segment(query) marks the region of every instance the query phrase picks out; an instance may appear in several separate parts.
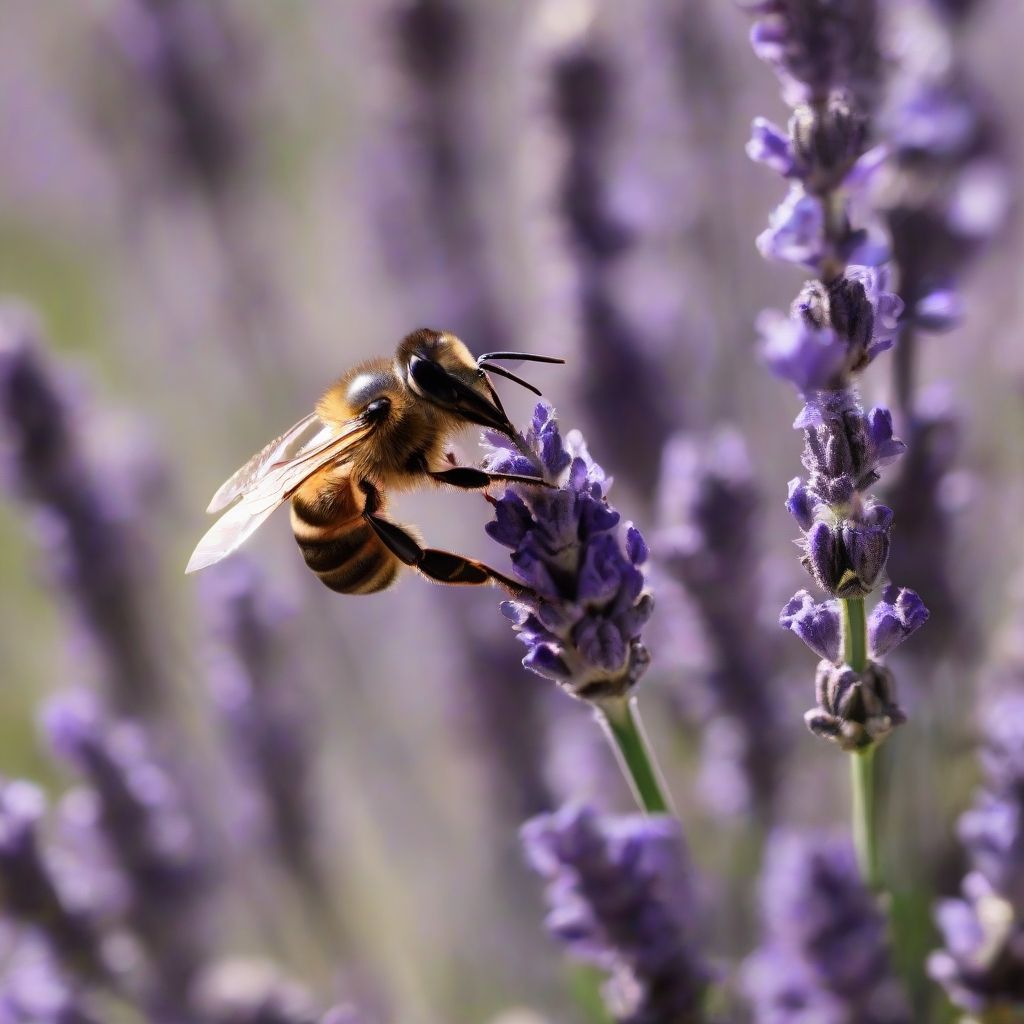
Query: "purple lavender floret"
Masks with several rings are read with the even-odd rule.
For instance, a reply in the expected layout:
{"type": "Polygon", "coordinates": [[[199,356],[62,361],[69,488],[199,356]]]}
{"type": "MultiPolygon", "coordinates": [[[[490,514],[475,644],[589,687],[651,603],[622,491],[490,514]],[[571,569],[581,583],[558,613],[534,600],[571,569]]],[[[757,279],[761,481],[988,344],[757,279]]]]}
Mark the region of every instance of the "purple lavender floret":
{"type": "Polygon", "coordinates": [[[819,657],[832,662],[838,662],[841,654],[841,617],[838,603],[835,599],[817,604],[807,590],[799,590],[780,613],[780,624],[798,636],[819,657]]]}
{"type": "Polygon", "coordinates": [[[235,557],[206,575],[201,595],[209,628],[208,660],[210,684],[229,743],[271,844],[300,882],[316,889],[321,881],[317,864],[310,804],[311,762],[314,746],[311,724],[316,718],[309,707],[299,679],[284,665],[283,626],[290,614],[281,601],[274,598],[251,561],[235,557]]]}
{"type": "Polygon", "coordinates": [[[942,985],[955,1005],[983,1020],[1013,1020],[1024,1010],[1024,695],[1010,691],[994,701],[985,718],[985,743],[981,757],[985,779],[972,807],[961,818],[958,829],[972,869],[963,881],[963,899],[941,901],[935,916],[947,948],[932,954],[927,965],[931,976],[942,985]]]}
{"type": "Polygon", "coordinates": [[[209,883],[208,866],[195,827],[176,785],[152,754],[150,737],[137,724],[107,718],[97,700],[86,692],[75,692],[53,700],[44,711],[44,728],[55,752],[70,763],[88,784],[81,796],[92,805],[92,828],[120,880],[119,906],[110,908],[137,936],[151,959],[157,988],[152,997],[158,1007],[170,1010],[178,1005],[203,957],[207,943],[201,919],[209,883]]]}
{"type": "Polygon", "coordinates": [[[28,781],[0,779],[0,901],[5,917],[15,924],[37,932],[50,947],[68,972],[86,982],[105,983],[112,977],[98,931],[92,919],[79,908],[72,905],[62,892],[54,871],[43,852],[39,839],[39,826],[46,808],[46,801],[42,791],[28,781]]]}
{"type": "Polygon", "coordinates": [[[904,994],[892,971],[885,936],[885,921],[860,875],[852,847],[847,840],[814,833],[776,832],[768,847],[760,885],[764,944],[743,966],[743,987],[752,1007],[756,1024],[846,1024],[910,1024],[911,1016],[904,994]]]}
{"type": "Polygon", "coordinates": [[[870,652],[873,658],[883,657],[910,636],[929,619],[929,611],[918,595],[912,590],[890,586],[883,593],[883,598],[872,611],[868,620],[868,635],[870,652]]]}
{"type": "Polygon", "coordinates": [[[146,615],[148,583],[144,583],[143,562],[131,510],[122,506],[109,472],[86,455],[78,438],[81,427],[66,379],[46,362],[37,326],[27,312],[14,306],[0,307],[0,444],[5,482],[36,510],[57,580],[72,599],[85,624],[86,635],[104,659],[103,674],[116,705],[131,713],[140,713],[158,702],[162,675],[146,615]]]}
{"type": "Polygon", "coordinates": [[[581,434],[573,430],[563,439],[552,407],[539,402],[524,442],[536,459],[536,464],[500,435],[487,435],[492,449],[485,458],[488,470],[536,475],[539,469],[554,488],[511,485],[495,504],[495,517],[486,530],[495,541],[509,548],[515,574],[535,592],[533,596],[503,603],[502,609],[528,649],[523,666],[558,683],[573,695],[587,700],[622,695],[634,686],[649,664],[649,655],[641,640],[641,629],[654,608],[642,568],[648,554],[643,538],[633,525],[621,526],[619,513],[608,503],[606,495],[611,481],[589,454],[581,434]]]}
{"type": "Polygon", "coordinates": [[[548,930],[565,945],[572,956],[611,973],[603,992],[608,1009],[618,1024],[693,1024],[705,1020],[701,1003],[711,975],[697,948],[697,906],[679,822],[667,816],[600,817],[588,808],[568,804],[557,812],[532,819],[522,829],[522,841],[530,864],[547,881],[548,930]]]}

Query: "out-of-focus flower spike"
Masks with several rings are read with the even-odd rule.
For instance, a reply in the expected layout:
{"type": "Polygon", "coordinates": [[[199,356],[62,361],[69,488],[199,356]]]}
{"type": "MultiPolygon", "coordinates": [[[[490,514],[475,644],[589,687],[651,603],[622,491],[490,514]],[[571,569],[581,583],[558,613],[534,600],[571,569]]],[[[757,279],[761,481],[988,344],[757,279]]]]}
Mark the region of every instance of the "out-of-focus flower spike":
{"type": "Polygon", "coordinates": [[[603,991],[607,1007],[618,1024],[664,1021],[697,1024],[705,1019],[701,1005],[711,974],[698,949],[699,914],[679,822],[666,816],[600,817],[586,807],[567,805],[555,813],[530,820],[522,829],[522,839],[529,862],[547,883],[548,929],[576,959],[599,966],[611,975],[603,991]]]}
{"type": "Polygon", "coordinates": [[[823,835],[779,831],[770,841],[761,880],[762,947],[745,962],[742,975],[743,987],[757,1024],[799,1024],[804,1021],[856,1021],[865,1024],[910,1024],[911,1016],[906,998],[892,970],[885,937],[885,922],[860,875],[852,846],[847,841],[823,835]]]}
{"type": "MultiPolygon", "coordinates": [[[[716,727],[707,753],[733,751],[738,761],[732,773],[741,779],[746,798],[730,801],[730,811],[756,809],[766,818],[770,813],[785,751],[785,730],[773,681],[779,669],[779,649],[774,632],[760,620],[760,556],[757,525],[761,499],[742,437],[732,428],[722,428],[706,438],[677,434],[664,449],[658,499],[658,529],[654,545],[656,567],[681,584],[691,597],[709,646],[705,699],[712,719],[726,718],[733,728],[716,727]]],[[[727,770],[721,757],[717,757],[716,772],[727,770]]]]}
{"type": "Polygon", "coordinates": [[[151,740],[140,726],[125,720],[107,719],[97,699],[82,690],[54,699],[44,711],[44,728],[54,751],[72,765],[86,783],[80,797],[91,805],[91,823],[98,845],[121,880],[119,905],[107,910],[137,936],[151,964],[153,992],[146,996],[160,1012],[181,1009],[191,981],[204,959],[209,942],[206,915],[210,876],[205,851],[176,784],[151,754],[151,740]],[[167,928],[167,920],[174,919],[175,927],[167,928]]]}
{"type": "Polygon", "coordinates": [[[89,457],[79,442],[80,423],[66,378],[47,362],[36,323],[25,310],[7,305],[0,308],[0,454],[6,482],[41,515],[47,558],[54,568],[54,575],[85,624],[84,635],[101,660],[100,674],[114,704],[126,713],[145,714],[160,704],[163,675],[155,640],[145,614],[149,585],[145,583],[143,551],[130,510],[114,504],[118,488],[107,485],[108,470],[89,457]]]}
{"type": "Polygon", "coordinates": [[[32,938],[6,924],[0,926],[0,1020],[7,1024],[100,1024],[100,1018],[90,1000],[74,977],[62,969],[44,938],[32,938]]]}
{"type": "Polygon", "coordinates": [[[299,883],[316,892],[323,882],[317,860],[311,800],[311,769],[316,740],[313,725],[317,717],[299,676],[285,665],[284,634],[290,610],[270,591],[254,565],[243,558],[232,558],[205,577],[201,598],[209,628],[207,665],[211,692],[246,794],[256,806],[257,828],[299,883]]]}
{"type": "Polygon", "coordinates": [[[959,831],[971,868],[963,883],[963,898],[941,901],[936,908],[936,919],[946,947],[932,954],[928,963],[929,974],[944,987],[953,1004],[979,1021],[1012,1020],[1024,1003],[1024,699],[1019,691],[1009,691],[994,699],[984,717],[983,784],[971,808],[960,819],[959,831]]]}
{"type": "Polygon", "coordinates": [[[26,781],[0,779],[0,899],[6,917],[18,925],[37,930],[69,973],[87,984],[107,985],[114,976],[96,924],[82,910],[71,905],[62,891],[40,844],[39,826],[46,809],[46,800],[41,790],[26,781]]]}

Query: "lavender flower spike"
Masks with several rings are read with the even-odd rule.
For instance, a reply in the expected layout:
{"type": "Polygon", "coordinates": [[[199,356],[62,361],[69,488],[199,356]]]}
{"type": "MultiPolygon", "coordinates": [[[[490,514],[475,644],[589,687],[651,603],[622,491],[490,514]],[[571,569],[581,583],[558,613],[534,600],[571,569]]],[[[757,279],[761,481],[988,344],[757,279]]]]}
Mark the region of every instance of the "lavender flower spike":
{"type": "Polygon", "coordinates": [[[52,701],[44,713],[44,726],[55,751],[69,761],[89,783],[80,796],[93,807],[87,819],[120,879],[121,889],[108,912],[118,914],[138,937],[152,962],[154,990],[150,997],[159,1011],[175,1011],[204,955],[206,938],[200,923],[203,901],[207,892],[207,867],[191,820],[175,784],[149,752],[151,742],[147,734],[131,722],[106,719],[97,701],[87,692],[75,692],[52,701]],[[167,928],[167,920],[174,919],[175,927],[167,928]]]}
{"type": "MultiPolygon", "coordinates": [[[[638,529],[620,526],[620,515],[606,500],[610,480],[590,456],[580,433],[573,430],[563,439],[552,408],[540,402],[525,441],[554,489],[512,484],[495,504],[495,518],[486,528],[492,538],[510,549],[515,574],[535,591],[532,597],[506,602],[502,608],[528,649],[523,666],[556,682],[573,696],[589,700],[623,696],[633,687],[648,665],[649,657],[639,635],[653,608],[642,567],[647,557],[647,547],[638,529]]],[[[492,449],[485,462],[494,472],[535,473],[537,467],[506,438],[488,434],[492,449]]]]}
{"type": "Polygon", "coordinates": [[[40,931],[68,971],[84,981],[105,983],[111,976],[98,933],[90,919],[65,899],[39,844],[37,827],[46,809],[46,800],[41,790],[28,782],[0,780],[0,901],[5,915],[17,923],[40,931]]]}
{"type": "Polygon", "coordinates": [[[599,966],[612,975],[603,992],[609,1009],[618,1024],[697,1024],[705,1019],[700,1005],[711,974],[696,950],[695,905],[679,823],[668,816],[601,818],[587,808],[569,805],[554,813],[532,819],[522,828],[522,839],[530,864],[548,882],[548,931],[565,944],[573,957],[599,966]]]}
{"type": "Polygon", "coordinates": [[[982,753],[984,784],[971,809],[960,819],[959,832],[972,868],[963,883],[963,899],[942,901],[936,911],[937,922],[947,948],[932,954],[928,964],[930,975],[944,987],[953,1003],[979,1020],[996,1022],[1016,1020],[1024,1008],[1024,695],[1010,692],[993,703],[985,720],[986,743],[982,753]]]}
{"type": "Polygon", "coordinates": [[[910,1024],[911,1018],[906,999],[890,967],[885,938],[885,922],[871,894],[859,876],[853,849],[846,841],[816,834],[777,833],[769,845],[760,887],[765,944],[744,963],[743,987],[752,1007],[755,1024],[910,1024]]]}

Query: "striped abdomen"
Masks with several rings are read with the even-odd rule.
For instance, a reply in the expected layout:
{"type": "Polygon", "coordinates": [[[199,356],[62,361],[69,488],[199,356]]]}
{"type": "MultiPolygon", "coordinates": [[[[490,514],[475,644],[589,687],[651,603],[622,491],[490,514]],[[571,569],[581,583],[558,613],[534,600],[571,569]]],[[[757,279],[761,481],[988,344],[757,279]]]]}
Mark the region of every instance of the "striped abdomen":
{"type": "Polygon", "coordinates": [[[349,477],[340,481],[330,480],[326,474],[318,474],[303,485],[292,498],[291,521],[293,531],[307,565],[327,587],[340,593],[367,594],[382,590],[392,583],[401,565],[400,561],[386,548],[363,518],[361,497],[354,492],[349,477]]]}

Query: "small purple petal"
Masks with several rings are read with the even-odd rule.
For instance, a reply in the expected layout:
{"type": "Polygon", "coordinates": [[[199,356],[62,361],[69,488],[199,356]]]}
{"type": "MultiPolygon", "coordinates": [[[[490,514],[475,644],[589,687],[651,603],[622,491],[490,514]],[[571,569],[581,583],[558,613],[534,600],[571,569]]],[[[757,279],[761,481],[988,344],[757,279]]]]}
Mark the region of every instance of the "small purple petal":
{"type": "Polygon", "coordinates": [[[806,590],[800,590],[785,606],[780,616],[780,625],[796,634],[818,656],[834,663],[839,661],[841,646],[841,618],[838,603],[834,600],[817,604],[806,590]]]}
{"type": "Polygon", "coordinates": [[[873,610],[868,620],[869,645],[873,658],[881,658],[905,640],[928,620],[929,612],[921,599],[913,590],[891,586],[884,591],[883,599],[873,610]]]}

